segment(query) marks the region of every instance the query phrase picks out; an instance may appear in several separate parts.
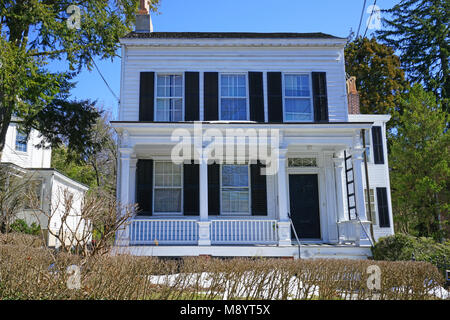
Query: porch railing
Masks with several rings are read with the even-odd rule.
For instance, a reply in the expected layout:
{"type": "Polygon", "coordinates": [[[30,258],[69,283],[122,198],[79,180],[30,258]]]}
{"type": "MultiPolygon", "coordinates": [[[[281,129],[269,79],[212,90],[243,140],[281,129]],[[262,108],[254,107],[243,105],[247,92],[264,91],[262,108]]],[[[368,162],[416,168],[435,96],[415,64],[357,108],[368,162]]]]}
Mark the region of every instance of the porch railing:
{"type": "MultiPolygon", "coordinates": [[[[199,236],[199,226],[197,220],[174,219],[134,219],[129,226],[129,233],[130,245],[194,245],[198,244],[199,236]]],[[[261,245],[276,244],[278,241],[277,220],[262,220],[218,219],[216,220],[210,220],[209,232],[212,245],[242,245],[263,244],[261,245]]]]}
{"type": "Polygon", "coordinates": [[[278,242],[277,229],[277,220],[212,220],[210,232],[211,236],[211,244],[233,244],[237,245],[244,244],[274,244],[278,242]]]}
{"type": "Polygon", "coordinates": [[[197,244],[198,238],[198,225],[196,220],[175,220],[144,219],[140,220],[136,219],[131,222],[130,227],[130,245],[164,245],[197,244]]]}

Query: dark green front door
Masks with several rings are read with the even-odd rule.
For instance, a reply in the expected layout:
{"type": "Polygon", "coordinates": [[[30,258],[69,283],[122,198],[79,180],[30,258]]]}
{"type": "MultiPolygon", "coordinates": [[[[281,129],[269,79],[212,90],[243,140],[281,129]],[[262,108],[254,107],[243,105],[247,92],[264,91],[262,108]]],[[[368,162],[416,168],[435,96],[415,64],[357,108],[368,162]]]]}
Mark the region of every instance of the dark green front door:
{"type": "MultiPolygon", "coordinates": [[[[321,239],[320,226],[319,204],[318,187],[318,178],[317,174],[289,174],[290,209],[291,217],[298,236],[301,239],[321,239]]],[[[294,239],[294,235],[292,231],[292,236],[294,239]]]]}

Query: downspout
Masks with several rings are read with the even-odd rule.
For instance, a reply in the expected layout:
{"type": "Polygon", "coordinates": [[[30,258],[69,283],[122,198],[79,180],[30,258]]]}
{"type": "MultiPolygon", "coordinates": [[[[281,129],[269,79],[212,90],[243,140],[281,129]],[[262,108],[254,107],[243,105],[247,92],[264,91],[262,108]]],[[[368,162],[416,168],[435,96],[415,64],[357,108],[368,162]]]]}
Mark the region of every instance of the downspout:
{"type": "Polygon", "coordinates": [[[375,241],[373,227],[373,222],[371,209],[370,202],[370,194],[369,179],[368,170],[367,153],[365,135],[365,129],[362,129],[362,134],[364,153],[364,166],[365,170],[366,186],[366,192],[368,203],[368,218],[371,222],[370,227],[370,231],[373,241],[375,241]]]}

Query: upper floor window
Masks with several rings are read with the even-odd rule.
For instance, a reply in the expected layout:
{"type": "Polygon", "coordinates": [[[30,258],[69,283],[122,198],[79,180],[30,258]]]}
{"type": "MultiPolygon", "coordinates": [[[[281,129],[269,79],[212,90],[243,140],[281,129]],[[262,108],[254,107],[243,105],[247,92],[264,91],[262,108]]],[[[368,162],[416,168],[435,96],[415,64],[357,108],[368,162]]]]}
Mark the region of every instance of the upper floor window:
{"type": "Polygon", "coordinates": [[[156,84],[157,88],[156,101],[155,121],[165,121],[174,122],[183,120],[183,76],[180,74],[157,74],[156,84]]]}
{"type": "Polygon", "coordinates": [[[312,97],[311,93],[310,76],[309,74],[284,74],[284,121],[312,121],[313,119],[312,97]]]}
{"type": "Polygon", "coordinates": [[[249,214],[250,210],[249,189],[249,165],[222,165],[221,194],[221,205],[223,214],[249,214]]]}
{"type": "Polygon", "coordinates": [[[17,130],[16,133],[15,150],[18,151],[23,152],[27,152],[27,142],[28,138],[26,134],[17,130]]]}
{"type": "Polygon", "coordinates": [[[247,95],[247,82],[245,74],[220,74],[220,120],[248,120],[247,95]]]}

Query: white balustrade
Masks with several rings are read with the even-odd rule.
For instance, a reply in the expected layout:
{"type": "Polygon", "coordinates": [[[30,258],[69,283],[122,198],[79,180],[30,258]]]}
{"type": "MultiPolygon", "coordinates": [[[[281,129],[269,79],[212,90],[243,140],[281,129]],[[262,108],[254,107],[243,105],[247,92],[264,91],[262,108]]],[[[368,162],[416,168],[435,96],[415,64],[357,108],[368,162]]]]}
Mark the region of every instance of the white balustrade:
{"type": "Polygon", "coordinates": [[[231,220],[211,220],[211,244],[230,244],[234,245],[249,244],[276,244],[278,240],[277,233],[277,220],[243,220],[239,219],[231,220]]]}
{"type": "Polygon", "coordinates": [[[129,226],[130,230],[130,245],[172,245],[193,244],[197,244],[198,236],[198,225],[196,220],[190,220],[174,219],[170,220],[164,219],[134,219],[129,226]]]}

